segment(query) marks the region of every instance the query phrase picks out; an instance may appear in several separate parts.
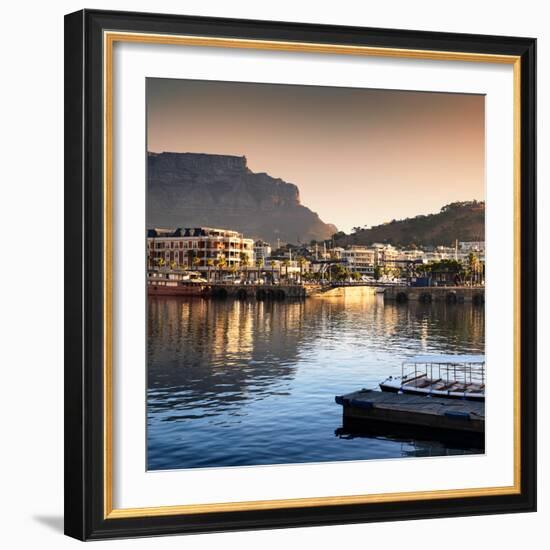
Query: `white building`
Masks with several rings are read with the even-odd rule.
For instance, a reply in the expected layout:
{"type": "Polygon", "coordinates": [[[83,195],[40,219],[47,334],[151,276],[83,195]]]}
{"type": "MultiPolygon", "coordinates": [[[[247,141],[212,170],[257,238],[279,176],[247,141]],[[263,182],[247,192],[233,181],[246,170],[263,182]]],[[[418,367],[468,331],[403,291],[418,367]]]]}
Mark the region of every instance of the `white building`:
{"type": "Polygon", "coordinates": [[[222,261],[224,270],[245,265],[252,266],[254,259],[254,241],[243,237],[239,232],[230,230],[204,227],[197,228],[179,228],[175,230],[157,229],[149,230],[147,238],[147,256],[149,268],[164,266],[202,271],[208,271],[214,268],[222,261]]]}
{"type": "Polygon", "coordinates": [[[424,257],[424,262],[427,263],[434,262],[438,262],[444,260],[460,260],[459,256],[455,247],[438,246],[431,250],[425,252],[424,257]]]}
{"type": "Polygon", "coordinates": [[[389,244],[375,243],[372,246],[375,252],[375,261],[376,265],[383,266],[395,266],[397,259],[398,261],[399,251],[395,247],[389,244]]]}
{"type": "Polygon", "coordinates": [[[374,249],[367,247],[354,245],[347,249],[343,249],[341,253],[341,257],[346,263],[348,268],[353,272],[357,272],[363,275],[373,275],[376,259],[376,252],[374,249]]]}
{"type": "Polygon", "coordinates": [[[270,244],[261,240],[257,240],[254,244],[254,258],[256,262],[261,259],[265,262],[266,258],[270,257],[272,252],[272,248],[270,244]]]}
{"type": "Polygon", "coordinates": [[[485,241],[470,241],[466,242],[459,242],[458,244],[460,251],[469,253],[470,252],[474,252],[474,253],[478,252],[483,253],[485,252],[485,241]]]}
{"type": "Polygon", "coordinates": [[[459,252],[458,250],[459,259],[464,262],[468,262],[470,254],[472,254],[480,261],[483,262],[485,261],[485,241],[471,241],[469,242],[458,242],[459,252]]]}
{"type": "Polygon", "coordinates": [[[424,251],[419,249],[413,249],[409,250],[398,250],[397,260],[401,262],[415,262],[424,260],[425,255],[424,251]]]}

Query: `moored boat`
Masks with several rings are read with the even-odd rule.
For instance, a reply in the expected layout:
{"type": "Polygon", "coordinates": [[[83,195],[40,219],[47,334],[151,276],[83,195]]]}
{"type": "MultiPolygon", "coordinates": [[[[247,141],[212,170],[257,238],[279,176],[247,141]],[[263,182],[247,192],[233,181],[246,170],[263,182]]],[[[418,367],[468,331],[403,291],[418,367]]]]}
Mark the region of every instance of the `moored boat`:
{"type": "Polygon", "coordinates": [[[189,296],[202,296],[207,290],[207,281],[198,277],[194,272],[188,273],[169,271],[149,271],[147,278],[147,289],[149,295],[189,296]]]}
{"type": "Polygon", "coordinates": [[[421,355],[415,356],[402,363],[402,369],[401,376],[391,376],[379,384],[381,391],[413,394],[427,396],[481,400],[485,400],[485,355],[461,355],[449,354],[447,355],[421,355]]]}

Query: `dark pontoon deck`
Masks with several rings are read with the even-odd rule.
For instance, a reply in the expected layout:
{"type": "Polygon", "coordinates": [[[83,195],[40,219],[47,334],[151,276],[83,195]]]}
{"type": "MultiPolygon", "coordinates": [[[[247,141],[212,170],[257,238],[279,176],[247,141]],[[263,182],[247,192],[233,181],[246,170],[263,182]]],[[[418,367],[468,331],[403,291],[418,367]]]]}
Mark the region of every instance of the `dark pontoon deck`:
{"type": "Polygon", "coordinates": [[[432,429],[440,431],[455,432],[464,432],[483,435],[485,427],[485,406],[484,402],[435,397],[429,397],[376,391],[372,390],[363,390],[341,396],[335,396],[336,403],[342,405],[344,418],[367,423],[387,423],[393,425],[432,429]]]}

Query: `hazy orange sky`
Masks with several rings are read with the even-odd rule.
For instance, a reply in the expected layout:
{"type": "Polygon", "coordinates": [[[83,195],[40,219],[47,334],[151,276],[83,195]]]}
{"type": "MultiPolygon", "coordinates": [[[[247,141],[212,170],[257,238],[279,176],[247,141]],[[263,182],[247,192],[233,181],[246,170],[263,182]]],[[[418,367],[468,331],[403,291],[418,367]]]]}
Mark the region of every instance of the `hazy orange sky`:
{"type": "Polygon", "coordinates": [[[485,172],[484,161],[484,96],[477,95],[395,91],[347,88],[161,79],[147,79],[148,150],[154,152],[194,152],[246,156],[250,170],[269,174],[299,186],[302,204],[318,213],[322,220],[348,232],[355,226],[370,226],[388,221],[437,211],[445,204],[458,200],[484,199],[485,172]]]}

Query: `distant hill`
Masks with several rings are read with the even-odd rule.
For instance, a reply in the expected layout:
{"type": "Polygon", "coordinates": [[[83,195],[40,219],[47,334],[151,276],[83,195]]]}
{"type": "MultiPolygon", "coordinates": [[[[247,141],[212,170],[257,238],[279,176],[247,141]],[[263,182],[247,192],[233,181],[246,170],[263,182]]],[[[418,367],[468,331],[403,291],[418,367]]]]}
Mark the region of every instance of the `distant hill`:
{"type": "Polygon", "coordinates": [[[459,241],[472,241],[485,240],[485,203],[478,201],[454,202],[443,206],[439,213],[418,216],[401,220],[392,220],[391,222],[365,229],[358,229],[350,235],[340,232],[333,236],[336,246],[357,245],[369,245],[376,242],[402,246],[416,245],[421,246],[454,245],[455,239],[459,241]]]}
{"type": "Polygon", "coordinates": [[[275,244],[279,238],[282,243],[328,239],[337,230],[334,225],[323,222],[316,213],[300,203],[298,186],[263,173],[254,173],[247,166],[246,157],[210,154],[184,153],[148,153],[147,228],[170,228],[203,226],[238,230],[247,237],[263,239],[275,244]]]}

